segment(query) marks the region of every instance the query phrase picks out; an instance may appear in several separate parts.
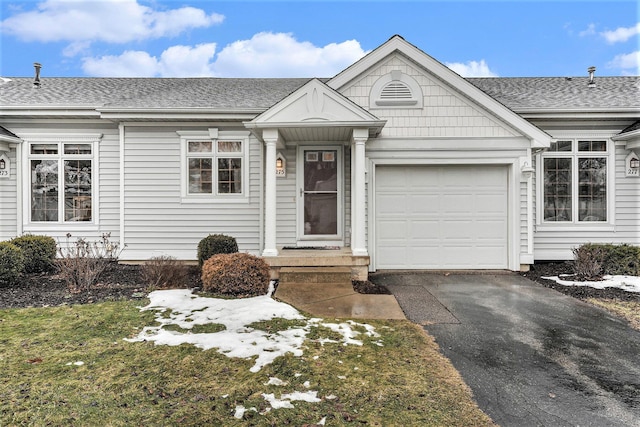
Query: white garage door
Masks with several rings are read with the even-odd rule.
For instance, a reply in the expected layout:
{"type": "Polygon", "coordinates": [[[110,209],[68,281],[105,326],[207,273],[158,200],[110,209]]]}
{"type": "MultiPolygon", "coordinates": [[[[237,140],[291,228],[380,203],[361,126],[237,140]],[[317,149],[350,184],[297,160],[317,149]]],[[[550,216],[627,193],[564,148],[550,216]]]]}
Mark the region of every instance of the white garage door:
{"type": "Polygon", "coordinates": [[[508,267],[508,255],[507,168],[503,166],[380,166],[376,168],[375,213],[376,264],[378,269],[502,269],[508,267]]]}

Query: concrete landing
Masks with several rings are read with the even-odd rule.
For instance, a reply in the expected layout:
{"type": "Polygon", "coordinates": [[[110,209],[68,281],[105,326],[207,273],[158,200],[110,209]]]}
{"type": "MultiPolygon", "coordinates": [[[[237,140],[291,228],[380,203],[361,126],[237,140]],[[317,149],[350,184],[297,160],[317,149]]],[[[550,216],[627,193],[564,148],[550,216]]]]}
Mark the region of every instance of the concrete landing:
{"type": "Polygon", "coordinates": [[[362,319],[406,319],[404,313],[393,295],[373,295],[361,294],[355,291],[350,283],[299,283],[286,282],[280,283],[274,295],[274,297],[314,316],[362,319]]]}

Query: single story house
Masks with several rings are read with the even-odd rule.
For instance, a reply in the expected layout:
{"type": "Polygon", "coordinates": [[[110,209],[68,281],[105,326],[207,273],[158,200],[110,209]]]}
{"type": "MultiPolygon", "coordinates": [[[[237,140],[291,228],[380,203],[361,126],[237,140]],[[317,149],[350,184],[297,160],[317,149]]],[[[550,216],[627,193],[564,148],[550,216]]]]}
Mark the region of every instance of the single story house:
{"type": "Polygon", "coordinates": [[[4,78],[0,82],[0,241],[24,234],[47,234],[62,240],[67,233],[95,240],[106,232],[126,246],[120,259],[139,262],[161,254],[194,261],[198,242],[209,234],[221,233],[236,237],[240,250],[264,256],[273,265],[302,248],[333,248],[354,266],[354,276],[387,269],[525,269],[535,261],[571,259],[572,248],[587,242],[640,244],[640,77],[596,77],[593,67],[581,77],[463,78],[400,36],[395,36],[332,78],[39,78],[4,78]]]}

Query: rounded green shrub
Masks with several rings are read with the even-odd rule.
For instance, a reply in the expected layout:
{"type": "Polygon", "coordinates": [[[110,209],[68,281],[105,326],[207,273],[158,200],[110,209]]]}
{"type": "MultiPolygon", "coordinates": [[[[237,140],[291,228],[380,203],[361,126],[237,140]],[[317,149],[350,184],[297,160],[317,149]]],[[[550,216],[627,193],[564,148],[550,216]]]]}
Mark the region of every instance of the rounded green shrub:
{"type": "Polygon", "coordinates": [[[20,248],[24,256],[24,273],[39,273],[52,271],[55,266],[55,261],[57,250],[57,246],[55,241],[51,236],[37,235],[24,235],[13,239],[12,238],[11,243],[20,248]]]}
{"type": "Polygon", "coordinates": [[[214,255],[221,254],[229,254],[238,252],[238,246],[235,238],[233,237],[221,234],[210,234],[199,242],[197,251],[199,266],[202,267],[205,261],[214,255]]]}
{"type": "Polygon", "coordinates": [[[208,292],[238,296],[251,296],[264,295],[268,292],[270,276],[268,264],[261,258],[245,253],[234,253],[230,254],[218,254],[213,256],[204,262],[202,269],[202,276],[203,290],[208,292]]]}
{"type": "Polygon", "coordinates": [[[0,242],[0,284],[10,285],[16,283],[24,269],[24,257],[21,249],[17,246],[7,241],[0,242]]]}

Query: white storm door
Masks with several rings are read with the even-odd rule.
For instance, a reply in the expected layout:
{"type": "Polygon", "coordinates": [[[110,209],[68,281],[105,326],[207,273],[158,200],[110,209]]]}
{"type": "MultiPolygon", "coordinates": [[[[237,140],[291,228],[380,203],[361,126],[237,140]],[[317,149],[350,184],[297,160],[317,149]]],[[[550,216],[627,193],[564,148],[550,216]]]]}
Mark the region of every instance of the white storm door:
{"type": "Polygon", "coordinates": [[[342,236],[343,211],[342,200],[342,146],[300,146],[298,153],[298,174],[297,178],[298,194],[297,206],[298,240],[306,244],[312,241],[317,241],[321,244],[341,244],[342,236]]]}

